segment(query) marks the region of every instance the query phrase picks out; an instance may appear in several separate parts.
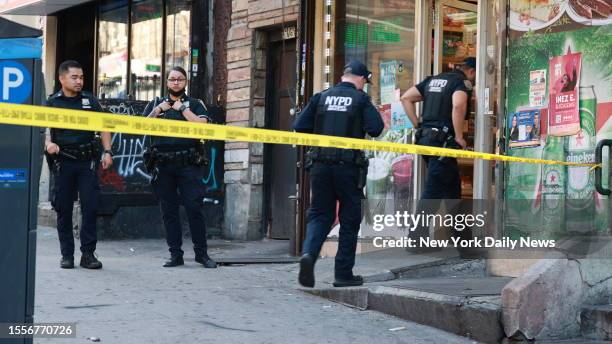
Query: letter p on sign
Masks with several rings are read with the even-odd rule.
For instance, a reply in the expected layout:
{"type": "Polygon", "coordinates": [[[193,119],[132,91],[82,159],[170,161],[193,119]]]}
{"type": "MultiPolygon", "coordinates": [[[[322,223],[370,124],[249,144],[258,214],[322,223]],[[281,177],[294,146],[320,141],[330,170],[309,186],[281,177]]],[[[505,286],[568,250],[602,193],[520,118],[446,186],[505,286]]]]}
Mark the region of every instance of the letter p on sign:
{"type": "Polygon", "coordinates": [[[0,60],[0,102],[17,103],[24,103],[30,97],[32,90],[32,79],[30,71],[22,64],[18,62],[9,60],[0,60]]]}
{"type": "Polygon", "coordinates": [[[20,69],[13,67],[5,67],[3,70],[3,79],[2,96],[2,100],[7,101],[10,99],[10,88],[17,88],[24,82],[24,77],[23,73],[20,69]]]}

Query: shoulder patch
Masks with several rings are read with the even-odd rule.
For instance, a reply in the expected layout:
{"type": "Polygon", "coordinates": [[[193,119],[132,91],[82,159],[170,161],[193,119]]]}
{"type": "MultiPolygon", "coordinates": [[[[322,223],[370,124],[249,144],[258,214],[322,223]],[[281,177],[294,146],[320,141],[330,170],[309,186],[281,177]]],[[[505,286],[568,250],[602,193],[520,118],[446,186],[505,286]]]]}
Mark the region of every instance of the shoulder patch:
{"type": "Polygon", "coordinates": [[[467,80],[464,80],[465,87],[470,91],[474,90],[473,89],[473,86],[471,82],[472,81],[465,79],[467,80]]]}

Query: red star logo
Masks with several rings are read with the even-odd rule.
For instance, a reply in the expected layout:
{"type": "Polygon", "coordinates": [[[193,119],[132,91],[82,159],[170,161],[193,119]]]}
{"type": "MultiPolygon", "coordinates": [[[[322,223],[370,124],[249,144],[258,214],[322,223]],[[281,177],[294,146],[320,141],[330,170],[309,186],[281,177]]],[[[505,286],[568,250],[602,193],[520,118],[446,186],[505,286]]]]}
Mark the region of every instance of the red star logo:
{"type": "Polygon", "coordinates": [[[555,175],[551,175],[550,179],[550,183],[555,183],[556,181],[556,177],[555,175]]]}
{"type": "Polygon", "coordinates": [[[582,146],[583,144],[582,142],[584,138],[582,131],[583,130],[580,130],[576,137],[576,143],[578,146],[582,146]]]}

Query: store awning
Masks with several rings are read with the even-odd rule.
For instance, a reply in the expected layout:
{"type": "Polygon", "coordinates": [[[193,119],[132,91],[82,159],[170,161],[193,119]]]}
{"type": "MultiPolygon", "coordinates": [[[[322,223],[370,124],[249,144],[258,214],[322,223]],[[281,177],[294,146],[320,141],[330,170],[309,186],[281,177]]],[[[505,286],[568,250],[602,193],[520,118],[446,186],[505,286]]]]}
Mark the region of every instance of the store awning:
{"type": "Polygon", "coordinates": [[[52,14],[61,10],[92,1],[90,0],[0,0],[0,14],[23,15],[41,15],[43,16],[52,14]]]}
{"type": "Polygon", "coordinates": [[[42,31],[23,25],[11,21],[4,18],[0,18],[0,39],[11,38],[34,38],[41,37],[44,33],[42,31]]]}

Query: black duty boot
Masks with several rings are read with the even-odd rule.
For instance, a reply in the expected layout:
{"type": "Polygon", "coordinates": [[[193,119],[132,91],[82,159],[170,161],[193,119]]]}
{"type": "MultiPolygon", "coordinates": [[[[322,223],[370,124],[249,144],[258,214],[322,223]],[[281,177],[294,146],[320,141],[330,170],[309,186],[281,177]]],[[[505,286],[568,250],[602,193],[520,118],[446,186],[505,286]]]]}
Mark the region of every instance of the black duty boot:
{"type": "Polygon", "coordinates": [[[170,259],[166,261],[163,265],[163,267],[174,267],[184,265],[184,261],[182,256],[176,255],[171,255],[170,259]]]}
{"type": "Polygon", "coordinates": [[[195,257],[195,261],[201,264],[206,268],[217,268],[217,263],[206,254],[196,254],[195,257]]]}
{"type": "Polygon", "coordinates": [[[333,284],[334,287],[346,287],[359,286],[363,285],[363,280],[362,276],[358,275],[353,275],[352,277],[347,279],[343,279],[335,278],[335,280],[333,284]]]}
{"type": "Polygon", "coordinates": [[[73,269],[74,267],[74,257],[72,256],[62,256],[60,263],[60,267],[63,269],[73,269]]]}
{"type": "Polygon", "coordinates": [[[314,287],[315,283],[314,270],[315,259],[309,254],[304,254],[300,259],[300,268],[299,275],[298,279],[300,284],[305,287],[310,287],[310,288],[314,287]]]}
{"type": "Polygon", "coordinates": [[[89,269],[100,269],[102,268],[102,264],[96,257],[93,252],[83,252],[81,258],[80,262],[80,266],[89,269]]]}

